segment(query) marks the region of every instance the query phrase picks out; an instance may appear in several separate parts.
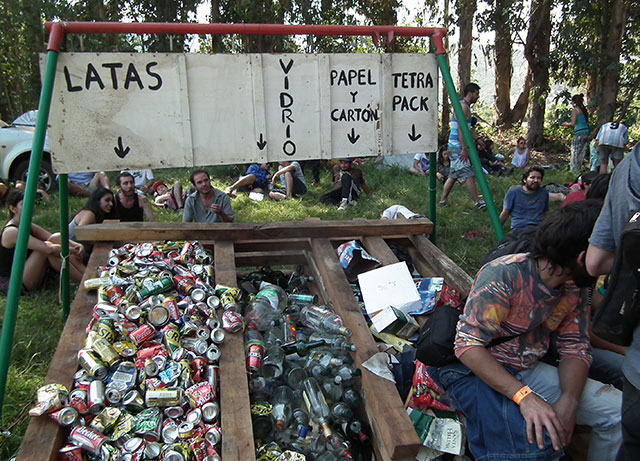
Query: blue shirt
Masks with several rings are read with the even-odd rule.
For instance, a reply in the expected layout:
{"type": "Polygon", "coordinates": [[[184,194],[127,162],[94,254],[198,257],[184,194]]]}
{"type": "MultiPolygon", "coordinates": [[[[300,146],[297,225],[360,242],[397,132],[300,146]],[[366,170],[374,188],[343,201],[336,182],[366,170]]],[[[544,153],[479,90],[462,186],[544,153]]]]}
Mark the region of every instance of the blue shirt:
{"type": "Polygon", "coordinates": [[[545,212],[548,211],[549,195],[548,191],[542,187],[537,191],[533,193],[526,193],[521,186],[513,186],[507,192],[504,198],[503,209],[510,211],[511,225],[511,231],[531,225],[536,225],[540,223],[544,217],[545,212]]]}
{"type": "Polygon", "coordinates": [[[580,112],[578,112],[574,128],[574,134],[578,134],[585,133],[589,131],[589,129],[585,115],[580,112]]]}
{"type": "Polygon", "coordinates": [[[256,164],[251,164],[244,175],[254,174],[255,178],[254,187],[265,189],[267,188],[268,184],[267,176],[268,172],[256,164]]]}
{"type": "MultiPolygon", "coordinates": [[[[450,123],[450,134],[448,140],[448,147],[451,147],[461,149],[462,145],[460,142],[458,134],[458,123],[455,116],[455,114],[452,110],[452,117],[450,123]]],[[[463,104],[468,107],[469,112],[469,116],[467,120],[468,127],[471,127],[471,121],[472,117],[471,110],[469,106],[465,100],[461,100],[459,104],[463,104]]]]}

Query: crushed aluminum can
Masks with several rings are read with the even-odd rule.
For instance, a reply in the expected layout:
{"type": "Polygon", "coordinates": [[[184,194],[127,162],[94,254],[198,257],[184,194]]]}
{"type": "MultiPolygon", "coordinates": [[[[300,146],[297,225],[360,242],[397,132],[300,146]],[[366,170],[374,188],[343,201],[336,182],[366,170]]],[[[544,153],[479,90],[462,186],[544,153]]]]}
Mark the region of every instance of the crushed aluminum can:
{"type": "Polygon", "coordinates": [[[134,453],[138,451],[141,447],[144,448],[144,441],[142,438],[138,437],[134,437],[129,439],[123,444],[123,450],[129,453],[134,453]]]}
{"type": "Polygon", "coordinates": [[[221,442],[222,436],[221,428],[217,425],[209,427],[208,426],[204,435],[206,441],[215,447],[221,442]]]}
{"type": "Polygon", "coordinates": [[[219,360],[221,355],[220,349],[215,345],[210,345],[207,350],[205,354],[206,359],[210,363],[218,363],[219,360]]]}
{"type": "Polygon", "coordinates": [[[162,438],[165,443],[174,443],[179,439],[178,434],[178,425],[171,419],[166,419],[162,426],[162,438]]]}
{"type": "Polygon", "coordinates": [[[233,333],[239,332],[243,330],[244,326],[244,321],[241,315],[237,313],[232,310],[225,310],[222,315],[222,326],[224,330],[233,333]]]}
{"type": "Polygon", "coordinates": [[[217,328],[220,328],[220,323],[216,316],[214,316],[207,319],[205,325],[211,330],[213,330],[217,328]]]}
{"type": "Polygon", "coordinates": [[[206,298],[206,293],[203,289],[199,288],[194,288],[189,291],[189,296],[194,303],[203,302],[206,298]]]}
{"type": "Polygon", "coordinates": [[[221,328],[217,328],[212,330],[211,329],[210,338],[215,344],[221,344],[224,342],[226,334],[224,330],[221,328]]]}
{"type": "Polygon", "coordinates": [[[180,406],[175,406],[173,407],[168,407],[164,409],[164,414],[167,418],[176,419],[181,417],[184,415],[184,411],[182,407],[180,406]]]}
{"type": "Polygon", "coordinates": [[[161,414],[158,408],[147,408],[136,415],[135,433],[143,436],[146,441],[156,441],[159,439],[161,427],[161,414]]]}
{"type": "Polygon", "coordinates": [[[118,389],[115,387],[111,386],[107,386],[106,390],[105,391],[105,397],[107,402],[111,405],[118,405],[122,399],[122,392],[118,389]]]}
{"type": "Polygon", "coordinates": [[[79,422],[79,415],[76,409],[72,407],[65,407],[53,413],[50,413],[49,416],[60,425],[66,427],[76,426],[79,422]]]}
{"type": "Polygon", "coordinates": [[[185,417],[186,422],[188,422],[194,425],[195,426],[199,426],[202,421],[202,412],[200,408],[196,408],[188,412],[185,417]]]}
{"type": "Polygon", "coordinates": [[[101,434],[85,426],[77,426],[72,429],[69,437],[69,441],[94,455],[99,455],[103,446],[107,440],[107,438],[101,434]]]}
{"type": "Polygon", "coordinates": [[[111,435],[111,439],[115,441],[126,441],[130,437],[131,437],[130,433],[132,433],[135,427],[136,422],[135,417],[125,411],[122,411],[120,416],[116,422],[111,435]]]}
{"type": "Polygon", "coordinates": [[[220,306],[220,300],[217,296],[213,295],[207,298],[206,302],[208,307],[214,310],[219,308],[220,306]]]}
{"type": "Polygon", "coordinates": [[[100,433],[104,434],[108,434],[112,430],[115,425],[117,420],[120,416],[121,410],[115,407],[106,407],[98,414],[92,420],[88,427],[100,433]]]}
{"type": "Polygon", "coordinates": [[[129,334],[129,338],[135,345],[139,345],[148,340],[152,338],[156,333],[156,331],[152,325],[148,324],[144,324],[129,334]]]}
{"type": "Polygon", "coordinates": [[[142,411],[144,408],[144,401],[139,391],[134,388],[126,393],[124,397],[122,402],[125,408],[130,411],[136,413],[142,411]]]}
{"type": "Polygon", "coordinates": [[[160,370],[158,364],[152,359],[148,359],[145,361],[144,368],[145,374],[149,377],[153,377],[157,376],[160,370]]]}
{"type": "Polygon", "coordinates": [[[156,442],[147,442],[145,448],[144,455],[146,459],[155,459],[159,458],[161,451],[162,445],[156,442]]]}
{"type": "Polygon", "coordinates": [[[93,378],[97,380],[101,380],[105,378],[108,372],[108,369],[105,363],[101,360],[97,358],[95,353],[85,349],[83,349],[78,352],[78,359],[79,365],[87,371],[91,376],[93,378]]]}
{"type": "Polygon", "coordinates": [[[170,318],[170,313],[168,308],[161,304],[152,307],[147,316],[147,320],[151,325],[157,329],[161,328],[169,322],[170,318]]]}
{"type": "Polygon", "coordinates": [[[204,422],[208,423],[212,423],[217,422],[219,415],[219,406],[217,402],[208,402],[203,405],[201,409],[204,422]]]}
{"type": "Polygon", "coordinates": [[[58,384],[49,384],[41,387],[37,392],[37,400],[38,402],[35,407],[28,411],[31,416],[39,416],[54,411],[63,407],[67,403],[68,397],[68,391],[65,386],[58,384]]]}
{"type": "Polygon", "coordinates": [[[208,340],[211,332],[209,328],[206,326],[200,326],[196,331],[196,337],[203,340],[208,340]]]}
{"type": "Polygon", "coordinates": [[[142,310],[140,306],[134,304],[127,307],[125,311],[125,316],[128,320],[133,321],[137,321],[141,318],[142,312],[142,310]]]}
{"type": "Polygon", "coordinates": [[[137,350],[134,344],[128,341],[117,341],[112,344],[114,348],[119,354],[119,355],[125,358],[130,358],[136,355],[137,350]]]}
{"type": "Polygon", "coordinates": [[[182,389],[174,388],[167,389],[148,389],[145,393],[145,404],[149,407],[164,407],[179,406],[181,403],[182,393],[183,393],[182,389]]]}
{"type": "Polygon", "coordinates": [[[187,440],[193,436],[194,430],[194,423],[184,422],[178,426],[178,434],[179,438],[183,440],[187,440]]]}
{"type": "Polygon", "coordinates": [[[105,386],[103,381],[95,380],[90,383],[87,401],[90,413],[96,415],[102,411],[105,407],[105,386]]]}
{"type": "Polygon", "coordinates": [[[79,388],[75,388],[69,395],[69,406],[74,408],[80,415],[84,415],[89,413],[89,408],[87,404],[87,394],[85,390],[79,388]]]}
{"type": "Polygon", "coordinates": [[[184,391],[186,396],[189,398],[190,406],[193,408],[199,408],[206,403],[211,401],[214,397],[211,385],[208,381],[204,381],[199,383],[195,384],[184,391]]]}
{"type": "Polygon", "coordinates": [[[58,451],[58,455],[56,459],[58,461],[84,461],[84,456],[82,450],[82,448],[74,444],[67,444],[58,451]]]}
{"type": "Polygon", "coordinates": [[[116,369],[111,377],[109,387],[114,387],[121,391],[125,391],[134,387],[137,380],[137,369],[132,362],[121,362],[116,369]]]}

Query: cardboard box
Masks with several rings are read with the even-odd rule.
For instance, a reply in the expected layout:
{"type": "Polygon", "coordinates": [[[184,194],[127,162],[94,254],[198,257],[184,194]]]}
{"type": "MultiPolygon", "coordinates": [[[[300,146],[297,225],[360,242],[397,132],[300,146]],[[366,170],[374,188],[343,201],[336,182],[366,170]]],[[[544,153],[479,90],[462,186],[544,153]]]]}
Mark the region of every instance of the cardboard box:
{"type": "Polygon", "coordinates": [[[419,327],[418,323],[409,315],[392,306],[389,306],[375,314],[372,319],[372,328],[381,333],[389,333],[401,338],[405,339],[412,335],[419,327]]]}
{"type": "Polygon", "coordinates": [[[358,279],[364,302],[366,311],[371,318],[376,313],[389,306],[393,306],[406,314],[418,310],[422,307],[421,299],[414,282],[405,262],[401,262],[385,266],[358,275],[358,279]]]}

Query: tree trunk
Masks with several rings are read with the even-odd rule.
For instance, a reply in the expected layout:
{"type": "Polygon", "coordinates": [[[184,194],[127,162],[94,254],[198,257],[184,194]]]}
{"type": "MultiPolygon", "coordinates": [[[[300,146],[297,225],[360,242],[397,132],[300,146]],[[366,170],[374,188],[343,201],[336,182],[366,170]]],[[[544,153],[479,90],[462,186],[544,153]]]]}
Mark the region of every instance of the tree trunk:
{"type": "Polygon", "coordinates": [[[531,69],[533,91],[530,105],[527,135],[527,142],[530,147],[539,147],[544,141],[543,132],[546,101],[549,91],[549,57],[551,26],[551,0],[532,0],[528,34],[525,49],[525,56],[531,69]]]}
{"type": "MultiPolygon", "coordinates": [[[[212,0],[211,3],[210,18],[210,22],[215,24],[216,23],[221,23],[220,4],[219,0],[212,0]]],[[[212,34],[211,37],[212,44],[211,45],[211,50],[215,53],[221,53],[224,51],[224,47],[222,39],[222,35],[218,34],[212,34]]]]}
{"type": "Polygon", "coordinates": [[[615,112],[617,98],[619,87],[620,65],[619,61],[622,43],[622,36],[624,28],[626,16],[626,0],[611,0],[609,5],[610,19],[608,26],[602,30],[601,41],[606,61],[603,73],[601,79],[601,97],[599,102],[597,126],[612,120],[615,112]]]}
{"type": "Polygon", "coordinates": [[[503,0],[497,0],[493,14],[495,19],[494,24],[495,39],[494,46],[495,78],[495,106],[497,114],[496,124],[501,128],[508,129],[512,128],[512,117],[510,103],[510,98],[512,71],[512,50],[511,27],[507,16],[509,13],[508,5],[510,2],[503,0]]]}
{"type": "Polygon", "coordinates": [[[476,0],[460,0],[457,4],[457,10],[459,33],[458,70],[458,74],[459,92],[462,93],[465,85],[470,83],[471,77],[472,36],[474,17],[477,7],[476,0]]]}

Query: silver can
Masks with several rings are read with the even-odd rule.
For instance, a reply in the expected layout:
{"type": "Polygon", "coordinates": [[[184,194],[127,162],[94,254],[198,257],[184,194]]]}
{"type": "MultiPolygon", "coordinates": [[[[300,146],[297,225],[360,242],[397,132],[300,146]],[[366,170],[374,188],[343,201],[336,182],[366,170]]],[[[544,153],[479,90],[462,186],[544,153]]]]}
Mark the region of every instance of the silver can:
{"type": "Polygon", "coordinates": [[[88,405],[90,413],[95,415],[101,412],[105,407],[105,386],[103,381],[95,380],[90,383],[88,395],[88,405]]]}

